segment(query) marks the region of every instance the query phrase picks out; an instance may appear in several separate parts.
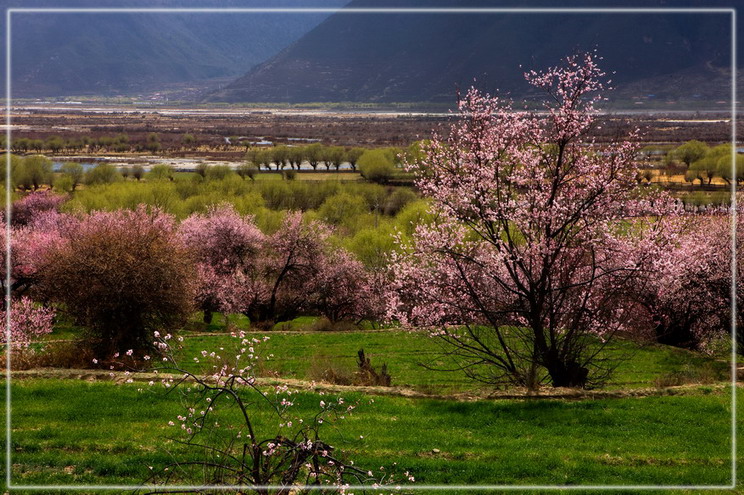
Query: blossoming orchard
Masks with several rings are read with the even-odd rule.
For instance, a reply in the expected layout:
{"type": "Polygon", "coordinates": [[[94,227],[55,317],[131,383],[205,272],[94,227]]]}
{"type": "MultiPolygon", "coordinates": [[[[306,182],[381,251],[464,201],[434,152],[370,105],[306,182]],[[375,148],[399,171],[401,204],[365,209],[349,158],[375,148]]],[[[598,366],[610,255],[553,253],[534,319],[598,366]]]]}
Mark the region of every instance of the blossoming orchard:
{"type": "MultiPolygon", "coordinates": [[[[428,138],[401,149],[354,149],[354,181],[299,180],[303,155],[250,150],[241,173],[213,168],[191,173],[162,169],[123,175],[109,164],[66,191],[74,165],[53,172],[49,160],[35,155],[8,157],[12,174],[46,173],[57,178],[11,185],[12,207],[6,215],[10,235],[2,263],[4,360],[18,377],[13,396],[13,475],[32,483],[131,484],[150,490],[207,491],[216,487],[240,487],[241,492],[284,494],[320,486],[346,494],[365,490],[400,492],[418,484],[512,484],[524,477],[533,484],[606,483],[622,471],[631,484],[697,484],[698,479],[717,481],[729,454],[715,450],[727,420],[715,416],[727,408],[732,323],[742,324],[742,310],[731,316],[732,298],[744,293],[740,276],[732,292],[732,266],[741,266],[744,249],[732,249],[732,202],[691,206],[687,192],[645,180],[644,131],[630,124],[608,140],[600,112],[608,87],[598,56],[580,53],[545,71],[529,71],[523,76],[543,105],[535,109],[471,88],[459,97],[457,111],[428,138]],[[57,393],[80,394],[101,427],[65,436],[63,424],[35,437],[33,401],[42,396],[61,417],[75,416],[57,393]],[[577,461],[568,446],[578,434],[554,429],[561,422],[583,431],[596,421],[606,425],[607,444],[585,446],[591,453],[577,461]],[[687,430],[690,436],[663,455],[643,439],[651,435],[657,445],[674,429],[687,430]],[[356,159],[392,171],[376,184],[356,171],[356,159]],[[65,446],[78,441],[69,454],[41,461],[31,453],[65,446]],[[84,445],[122,454],[120,461],[95,459],[84,445]],[[676,411],[708,410],[713,427],[676,411]],[[536,461],[534,437],[555,452],[536,461]],[[653,433],[643,430],[645,421],[659,426],[653,433]],[[120,416],[105,407],[121,402],[120,416]],[[292,176],[283,172],[285,161],[290,159],[292,176]],[[643,421],[628,411],[645,410],[643,421]],[[57,391],[43,392],[54,379],[57,391]],[[675,416],[676,427],[663,426],[675,416]]],[[[707,143],[669,150],[667,162],[705,160],[707,143]]],[[[336,147],[333,162],[338,173],[345,148],[336,147]]],[[[730,165],[732,156],[721,155],[717,162],[730,165]]]]}

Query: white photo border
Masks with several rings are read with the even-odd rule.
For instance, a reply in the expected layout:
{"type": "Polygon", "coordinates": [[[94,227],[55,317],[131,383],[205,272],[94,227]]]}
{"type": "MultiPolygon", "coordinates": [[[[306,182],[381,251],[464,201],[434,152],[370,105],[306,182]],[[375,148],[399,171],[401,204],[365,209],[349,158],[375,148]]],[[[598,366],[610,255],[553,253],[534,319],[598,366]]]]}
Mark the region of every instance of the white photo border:
{"type": "MultiPolygon", "coordinates": [[[[510,13],[533,14],[634,14],[729,14],[731,18],[731,111],[732,177],[736,177],[737,131],[736,119],[737,91],[736,68],[737,17],[735,8],[495,8],[485,7],[463,8],[392,8],[98,8],[6,8],[6,185],[5,224],[6,250],[6,350],[11,348],[10,310],[11,240],[10,216],[11,210],[10,165],[11,121],[11,21],[13,13],[209,13],[298,13],[373,14],[393,13],[416,14],[503,14],[510,13]]],[[[737,181],[731,182],[731,250],[732,254],[731,317],[731,483],[727,485],[577,485],[573,486],[555,485],[402,485],[401,489],[419,491],[459,490],[508,491],[534,490],[547,491],[617,491],[622,490],[645,491],[670,490],[727,490],[737,488],[737,379],[736,296],[737,273],[736,258],[736,199],[737,181]]],[[[165,490],[206,490],[227,491],[245,489],[279,489],[278,485],[257,486],[241,485],[18,485],[12,484],[11,441],[11,355],[6,352],[6,489],[32,491],[39,490],[104,490],[108,491],[140,489],[165,490]]],[[[338,490],[332,486],[306,486],[301,488],[316,491],[338,490]]],[[[360,490],[371,489],[370,485],[349,485],[346,490],[360,490]]]]}

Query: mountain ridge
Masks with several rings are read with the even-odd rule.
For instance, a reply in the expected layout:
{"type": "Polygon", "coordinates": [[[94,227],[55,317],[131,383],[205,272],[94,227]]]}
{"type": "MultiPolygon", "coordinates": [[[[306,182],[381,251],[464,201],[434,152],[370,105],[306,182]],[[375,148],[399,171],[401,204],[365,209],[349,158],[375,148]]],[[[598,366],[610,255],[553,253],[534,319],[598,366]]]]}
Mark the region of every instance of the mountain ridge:
{"type": "MultiPolygon", "coordinates": [[[[547,68],[572,52],[597,49],[604,58],[603,67],[609,72],[616,71],[617,100],[633,100],[639,87],[658,99],[717,101],[728,96],[730,88],[725,70],[730,58],[730,19],[728,15],[676,14],[503,14],[484,15],[462,14],[354,14],[339,12],[329,17],[279,53],[224,88],[210,95],[207,101],[288,103],[345,101],[390,102],[421,101],[434,102],[453,101],[457,87],[476,85],[487,92],[500,92],[519,97],[530,97],[530,92],[521,74],[526,70],[547,68]],[[707,83],[700,91],[690,86],[707,83]],[[668,79],[678,81],[672,86],[667,86],[668,79]]],[[[472,0],[447,1],[411,0],[400,2],[354,0],[346,7],[473,7],[542,7],[555,5],[545,0],[520,0],[479,2],[472,0]]],[[[744,4],[739,0],[727,4],[688,0],[640,2],[630,0],[597,2],[570,0],[564,4],[579,8],[600,6],[691,7],[744,4]]]]}
{"type": "MultiPolygon", "coordinates": [[[[13,97],[30,97],[129,94],[140,91],[157,91],[167,85],[236,77],[273,55],[326,18],[329,14],[245,14],[69,13],[30,13],[14,12],[12,23],[12,83],[13,97]]],[[[272,0],[270,4],[239,0],[205,0],[198,3],[185,0],[116,0],[105,3],[105,7],[162,8],[193,7],[303,7],[303,0],[272,0]]],[[[100,3],[93,0],[29,0],[25,1],[1,0],[0,6],[37,8],[62,7],[101,7],[100,3]]],[[[319,0],[320,5],[330,8],[342,7],[348,0],[319,0]]],[[[4,61],[4,50],[0,57],[4,61]]]]}

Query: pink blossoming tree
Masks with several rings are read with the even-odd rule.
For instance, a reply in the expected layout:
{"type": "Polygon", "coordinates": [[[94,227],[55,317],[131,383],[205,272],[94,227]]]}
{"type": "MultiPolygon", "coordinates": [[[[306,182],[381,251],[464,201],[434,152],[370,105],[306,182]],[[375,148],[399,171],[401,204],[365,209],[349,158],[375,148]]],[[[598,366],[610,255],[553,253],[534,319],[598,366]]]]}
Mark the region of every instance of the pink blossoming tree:
{"type": "Polygon", "coordinates": [[[60,241],[47,250],[43,267],[40,271],[40,292],[50,301],[63,304],[66,312],[91,332],[86,340],[99,359],[117,352],[122,353],[128,349],[147,350],[153,348],[152,331],[173,329],[181,327],[193,310],[194,290],[194,261],[178,236],[175,218],[157,209],[141,205],[135,210],[120,210],[109,212],[94,212],[81,218],[79,222],[67,229],[60,241]]]}
{"type": "MultiPolygon", "coordinates": [[[[654,276],[635,292],[640,307],[646,310],[644,328],[653,330],[652,337],[661,343],[698,350],[705,350],[714,339],[727,338],[731,328],[732,265],[731,217],[726,210],[705,213],[675,218],[678,234],[665,250],[654,262],[654,276]]],[[[735,255],[736,267],[740,272],[744,263],[744,248],[740,238],[744,231],[744,217],[740,212],[737,218],[738,244],[735,255]]],[[[744,282],[740,273],[737,278],[736,295],[740,299],[736,318],[738,329],[742,327],[742,313],[741,298],[744,293],[744,282]]]]}
{"type": "Polygon", "coordinates": [[[228,204],[211,209],[207,214],[195,214],[183,221],[179,229],[179,233],[184,242],[195,254],[198,275],[196,296],[198,304],[203,311],[205,323],[211,323],[213,311],[233,313],[242,311],[252,285],[247,279],[247,274],[257,272],[261,263],[261,252],[266,241],[266,237],[255,225],[250,217],[242,217],[228,204]]]}
{"type": "Polygon", "coordinates": [[[194,254],[197,261],[197,302],[205,312],[205,321],[211,320],[211,312],[245,313],[255,325],[270,326],[279,321],[286,321],[302,314],[320,314],[332,321],[360,319],[380,314],[379,294],[371,290],[369,275],[361,264],[347,252],[330,244],[331,229],[317,221],[305,222],[300,212],[289,212],[279,230],[268,237],[255,226],[251,217],[242,217],[230,206],[220,206],[203,215],[195,214],[184,221],[180,227],[179,234],[184,243],[194,254]]]}
{"type": "Polygon", "coordinates": [[[626,295],[635,280],[643,276],[658,251],[657,232],[667,202],[640,199],[636,184],[634,133],[627,140],[600,146],[589,137],[603,76],[592,55],[570,56],[562,67],[524,74],[529,83],[547,93],[544,116],[512,110],[509,104],[471,88],[459,104],[460,115],[446,139],[436,137],[422,146],[422,156],[407,167],[416,174],[416,185],[432,202],[439,221],[417,227],[413,240],[394,259],[395,280],[390,295],[390,315],[407,324],[432,328],[431,333],[442,341],[443,348],[470,377],[490,383],[513,383],[533,388],[546,379],[554,386],[582,387],[602,378],[607,370],[597,357],[602,344],[623,328],[633,304],[626,295]]]}

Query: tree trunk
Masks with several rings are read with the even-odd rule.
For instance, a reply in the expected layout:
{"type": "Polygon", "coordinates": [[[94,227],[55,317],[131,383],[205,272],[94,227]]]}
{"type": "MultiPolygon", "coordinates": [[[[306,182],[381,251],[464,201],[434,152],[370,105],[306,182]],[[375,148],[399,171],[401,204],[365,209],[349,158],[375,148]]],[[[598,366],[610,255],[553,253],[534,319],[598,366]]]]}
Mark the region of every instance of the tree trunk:
{"type": "Polygon", "coordinates": [[[698,348],[698,343],[697,339],[693,333],[689,322],[679,323],[664,324],[661,320],[657,320],[654,330],[656,335],[656,341],[661,344],[694,350],[698,348]]]}
{"type": "Polygon", "coordinates": [[[211,324],[213,319],[213,313],[210,309],[205,309],[203,312],[203,322],[206,324],[211,324]]]}
{"type": "Polygon", "coordinates": [[[579,365],[574,361],[565,362],[558,360],[546,366],[550,375],[553,387],[583,388],[587,385],[588,369],[579,365]]]}

